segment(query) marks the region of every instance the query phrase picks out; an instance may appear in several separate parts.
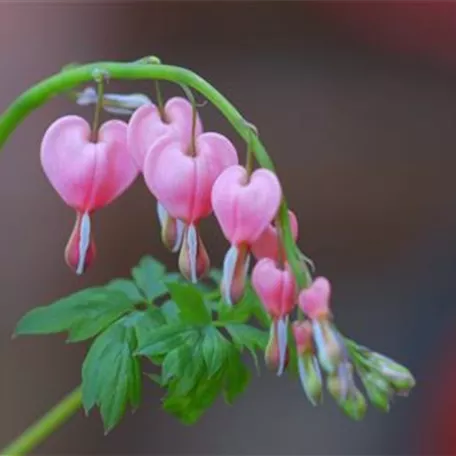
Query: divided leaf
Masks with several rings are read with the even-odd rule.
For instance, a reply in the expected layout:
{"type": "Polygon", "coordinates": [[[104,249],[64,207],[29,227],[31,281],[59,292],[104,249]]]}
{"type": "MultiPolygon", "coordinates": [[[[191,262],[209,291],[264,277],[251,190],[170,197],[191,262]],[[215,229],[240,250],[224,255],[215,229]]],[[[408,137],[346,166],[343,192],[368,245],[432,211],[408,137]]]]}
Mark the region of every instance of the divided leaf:
{"type": "Polygon", "coordinates": [[[122,292],[129,298],[132,304],[139,304],[144,302],[144,297],[141,293],[134,281],[127,279],[119,278],[121,279],[113,279],[107,284],[105,288],[122,292]]]}
{"type": "Polygon", "coordinates": [[[239,351],[233,347],[231,348],[226,366],[224,381],[224,389],[223,391],[225,400],[228,404],[232,405],[237,398],[246,390],[251,378],[251,373],[242,361],[239,351]]]}
{"type": "Polygon", "coordinates": [[[188,283],[185,284],[181,283],[173,282],[167,284],[168,289],[172,299],[175,302],[179,309],[180,318],[182,322],[190,324],[207,324],[211,323],[212,319],[211,313],[207,308],[205,304],[203,295],[198,288],[188,283]]]}
{"type": "Polygon", "coordinates": [[[84,290],[58,300],[50,305],[36,308],[27,313],[18,323],[15,330],[16,335],[48,334],[69,331],[69,342],[86,340],[98,334],[126,313],[132,311],[133,307],[129,298],[122,292],[102,287],[96,287],[84,290]]]}
{"type": "Polygon", "coordinates": [[[96,339],[90,348],[82,367],[82,383],[83,405],[87,414],[95,404],[99,406],[106,432],[110,430],[117,425],[124,413],[128,402],[133,408],[137,408],[141,399],[142,386],[139,360],[134,358],[133,354],[136,349],[137,341],[134,323],[143,317],[138,313],[134,313],[120,320],[111,326],[96,339]]]}
{"type": "Polygon", "coordinates": [[[211,326],[205,328],[202,344],[202,353],[207,370],[207,374],[209,378],[216,374],[225,364],[229,353],[230,345],[228,341],[223,336],[215,327],[211,326]]]}
{"type": "Polygon", "coordinates": [[[131,274],[137,286],[141,291],[146,301],[150,303],[155,299],[165,294],[167,291],[165,284],[165,280],[166,270],[165,266],[150,256],[145,256],[140,260],[139,264],[132,269],[131,274]]]}
{"type": "Polygon", "coordinates": [[[255,363],[256,369],[259,370],[259,365],[257,355],[257,350],[264,352],[268,342],[268,332],[256,328],[245,324],[237,323],[228,323],[225,327],[232,338],[235,345],[242,349],[245,347],[251,354],[255,363]]]}

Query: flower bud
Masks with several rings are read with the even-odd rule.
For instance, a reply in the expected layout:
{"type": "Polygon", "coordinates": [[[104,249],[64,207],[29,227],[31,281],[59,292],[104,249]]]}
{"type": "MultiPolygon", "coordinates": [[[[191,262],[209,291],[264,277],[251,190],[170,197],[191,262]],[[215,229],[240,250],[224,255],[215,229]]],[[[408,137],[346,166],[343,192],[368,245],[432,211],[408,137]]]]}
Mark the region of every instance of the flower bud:
{"type": "Polygon", "coordinates": [[[363,394],[355,387],[350,393],[346,400],[341,403],[340,405],[343,411],[351,418],[358,421],[364,418],[367,408],[367,403],[365,398],[363,394]]]}
{"type": "Polygon", "coordinates": [[[372,404],[379,409],[384,412],[388,412],[389,410],[390,400],[393,393],[390,386],[389,382],[384,378],[377,374],[372,372],[367,372],[360,375],[365,388],[369,399],[372,404]]]}
{"type": "Polygon", "coordinates": [[[298,356],[298,368],[300,380],[305,393],[312,405],[318,405],[322,399],[322,378],[320,368],[316,357],[309,353],[305,353],[298,356]]]}
{"type": "Polygon", "coordinates": [[[415,386],[416,382],[412,374],[407,368],[387,357],[378,353],[372,352],[368,358],[369,361],[373,368],[377,370],[379,374],[389,381],[395,392],[400,395],[408,395],[411,389],[415,386]]]}

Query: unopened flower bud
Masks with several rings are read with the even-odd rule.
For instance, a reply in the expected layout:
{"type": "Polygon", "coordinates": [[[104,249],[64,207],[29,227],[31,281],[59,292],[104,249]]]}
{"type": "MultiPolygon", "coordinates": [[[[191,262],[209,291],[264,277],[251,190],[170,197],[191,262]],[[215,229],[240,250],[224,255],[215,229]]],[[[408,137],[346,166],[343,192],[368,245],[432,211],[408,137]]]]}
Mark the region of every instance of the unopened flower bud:
{"type": "Polygon", "coordinates": [[[351,418],[357,421],[363,419],[367,410],[367,403],[365,398],[363,394],[355,387],[350,393],[346,400],[341,403],[340,405],[343,411],[351,418]]]}
{"type": "Polygon", "coordinates": [[[416,382],[412,374],[407,368],[385,356],[374,352],[368,358],[371,364],[377,371],[381,375],[390,382],[396,393],[402,395],[407,395],[414,386],[415,386],[416,382]]]}
{"type": "Polygon", "coordinates": [[[308,352],[298,356],[298,368],[301,384],[307,397],[313,406],[318,405],[322,399],[322,378],[320,368],[317,360],[315,356],[308,352]]]}
{"type": "Polygon", "coordinates": [[[354,383],[353,374],[353,367],[348,361],[340,362],[336,372],[330,374],[327,378],[327,388],[330,393],[338,403],[342,402],[347,398],[351,391],[357,389],[354,383]]]}
{"type": "Polygon", "coordinates": [[[369,399],[372,404],[376,407],[382,411],[387,412],[389,411],[390,400],[393,393],[390,386],[389,382],[378,374],[371,372],[367,372],[360,375],[362,381],[366,390],[369,399]]]}

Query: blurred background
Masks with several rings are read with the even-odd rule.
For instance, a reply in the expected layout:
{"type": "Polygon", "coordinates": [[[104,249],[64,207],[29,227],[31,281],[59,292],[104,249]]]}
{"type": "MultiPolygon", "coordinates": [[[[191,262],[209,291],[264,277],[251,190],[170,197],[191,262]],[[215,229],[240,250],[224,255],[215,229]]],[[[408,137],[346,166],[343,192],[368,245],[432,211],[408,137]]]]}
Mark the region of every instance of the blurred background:
{"type": "MultiPolygon", "coordinates": [[[[44,2],[0,2],[0,111],[30,85],[54,73],[67,63],[100,60],[132,60],[155,53],[165,62],[190,67],[214,84],[259,128],[260,135],[275,160],[290,204],[300,219],[300,247],[317,263],[318,273],[330,276],[334,284],[334,309],[340,330],[362,343],[383,352],[413,369],[419,384],[407,400],[398,400],[388,416],[371,409],[363,422],[355,423],[346,418],[329,399],[321,409],[311,409],[297,383],[266,373],[253,381],[248,391],[232,409],[220,401],[194,427],[185,427],[159,409],[160,391],[148,384],[144,405],[133,415],[128,414],[119,427],[105,438],[98,415],[85,418],[81,412],[39,448],[35,454],[456,454],[455,412],[456,406],[455,296],[456,292],[456,2],[134,2],[66,3],[44,2]]],[[[151,253],[174,268],[175,260],[160,244],[153,200],[140,179],[119,201],[95,215],[95,233],[99,255],[94,266],[80,279],[65,266],[62,253],[74,222],[72,211],[62,203],[42,174],[39,161],[39,142],[46,127],[59,115],[74,113],[91,116],[91,109],[76,107],[61,97],[32,114],[6,144],[1,157],[0,192],[2,253],[0,257],[2,314],[0,321],[1,382],[0,447],[12,439],[81,381],[79,371],[86,349],[84,345],[65,345],[63,337],[10,338],[16,322],[29,309],[85,287],[126,275],[144,253],[151,253]]],[[[203,234],[215,266],[220,263],[227,244],[210,219],[203,224],[203,234]]],[[[200,111],[207,129],[226,133],[244,152],[244,148],[215,109],[207,106],[200,111]]],[[[112,84],[108,89],[152,91],[152,83],[112,84]]],[[[174,87],[166,86],[167,96],[178,92],[174,87]]]]}

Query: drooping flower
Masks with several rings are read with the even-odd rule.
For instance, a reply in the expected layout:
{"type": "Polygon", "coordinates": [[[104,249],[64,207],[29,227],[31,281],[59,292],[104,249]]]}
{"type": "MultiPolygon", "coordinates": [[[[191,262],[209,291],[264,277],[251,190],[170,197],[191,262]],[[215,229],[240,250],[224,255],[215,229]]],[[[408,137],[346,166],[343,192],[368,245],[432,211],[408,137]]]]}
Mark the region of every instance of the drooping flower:
{"type": "MultiPolygon", "coordinates": [[[[279,236],[277,227],[271,223],[263,232],[260,236],[251,246],[251,251],[256,259],[266,258],[270,258],[275,260],[279,260],[279,253],[281,248],[279,236]]],[[[291,229],[294,240],[297,241],[298,231],[298,222],[296,216],[292,211],[288,211],[291,229]]]]}
{"type": "Polygon", "coordinates": [[[321,402],[322,396],[322,377],[318,361],[316,357],[313,339],[312,326],[308,320],[301,321],[296,320],[292,325],[294,338],[296,345],[298,361],[298,371],[301,383],[305,393],[312,405],[316,405],[321,402]]]}
{"type": "Polygon", "coordinates": [[[179,263],[182,274],[194,282],[209,269],[209,260],[203,244],[197,232],[197,224],[202,218],[206,217],[212,212],[211,193],[215,181],[222,171],[228,167],[237,164],[238,160],[236,149],[226,137],[217,133],[207,132],[196,137],[194,141],[195,151],[192,146],[184,147],[181,141],[170,135],[157,140],[149,150],[144,164],[143,173],[148,188],[171,217],[183,221],[186,226],[184,233],[179,263]]]}
{"type": "Polygon", "coordinates": [[[223,267],[222,290],[225,301],[231,305],[239,300],[243,295],[245,279],[247,274],[250,248],[254,244],[269,225],[277,213],[282,196],[280,184],[275,174],[265,169],[257,169],[250,175],[244,167],[237,165],[226,169],[217,179],[212,190],[212,204],[215,215],[227,240],[232,244],[226,255],[223,267]]]}
{"type": "MultiPolygon", "coordinates": [[[[184,149],[188,148],[192,139],[192,132],[193,108],[191,104],[187,99],[180,97],[173,97],[166,102],[164,106],[164,111],[165,119],[161,118],[159,109],[154,103],[149,103],[142,106],[136,110],[129,121],[127,139],[128,147],[139,169],[143,170],[144,162],[149,149],[153,146],[156,141],[165,136],[171,136],[180,141],[184,149]]],[[[197,114],[195,128],[195,133],[197,137],[202,133],[203,129],[201,121],[197,114]]]]}
{"type": "Polygon", "coordinates": [[[82,117],[72,115],[59,118],[47,129],[41,144],[41,162],[44,172],[54,188],[67,205],[73,208],[77,213],[75,226],[65,250],[66,263],[78,274],[82,274],[94,257],[95,251],[91,231],[91,213],[107,205],[120,195],[133,183],[138,173],[137,169],[127,149],[126,139],[127,133],[127,124],[118,120],[109,121],[103,124],[99,130],[96,143],[91,141],[91,127],[82,117]]]}
{"type": "Polygon", "coordinates": [[[289,314],[293,311],[296,306],[297,300],[297,291],[294,277],[291,271],[288,267],[283,268],[279,267],[275,261],[268,258],[264,258],[257,263],[253,269],[252,274],[252,285],[266,310],[272,318],[273,331],[272,338],[277,341],[279,359],[278,370],[278,376],[284,372],[287,347],[288,329],[289,314]]]}
{"type": "Polygon", "coordinates": [[[318,356],[320,363],[327,373],[334,373],[337,369],[344,356],[345,348],[340,336],[332,324],[329,300],[330,302],[331,287],[330,283],[325,277],[317,277],[309,288],[301,291],[299,295],[299,306],[312,322],[313,335],[318,351],[318,356]]]}

